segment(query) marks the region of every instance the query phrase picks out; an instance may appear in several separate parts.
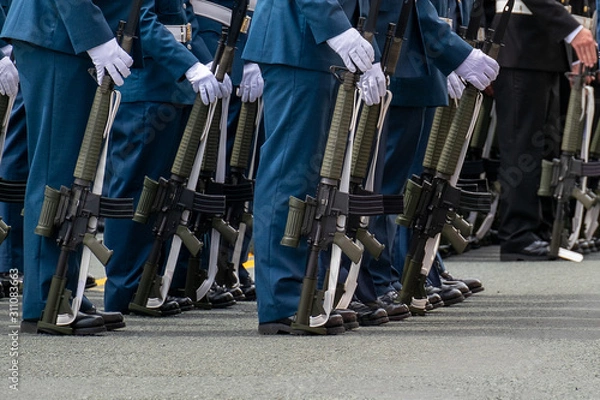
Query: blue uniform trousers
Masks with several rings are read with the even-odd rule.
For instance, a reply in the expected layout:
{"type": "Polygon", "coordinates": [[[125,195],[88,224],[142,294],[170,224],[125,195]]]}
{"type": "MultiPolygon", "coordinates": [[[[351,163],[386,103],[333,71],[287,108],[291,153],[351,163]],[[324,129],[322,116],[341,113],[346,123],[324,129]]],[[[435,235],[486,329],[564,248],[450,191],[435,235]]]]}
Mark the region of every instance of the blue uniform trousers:
{"type": "MultiPolygon", "coordinates": [[[[13,41],[15,58],[19,65],[20,82],[27,113],[28,144],[29,164],[30,169],[25,201],[24,232],[24,276],[23,319],[32,320],[40,318],[46,301],[52,276],[55,272],[60,251],[53,238],[48,238],[36,235],[33,231],[37,225],[44,198],[44,191],[46,184],[58,190],[62,185],[70,187],[74,181],[73,174],[97,84],[87,71],[93,66],[90,59],[53,51],[18,41],[13,41]]],[[[76,290],[79,254],[69,257],[68,287],[72,290],[76,290]]],[[[84,299],[83,310],[88,309],[92,304],[84,299]]]]}
{"type": "MultiPolygon", "coordinates": [[[[26,181],[28,174],[27,137],[24,102],[20,90],[15,99],[10,118],[0,165],[0,177],[7,180],[26,181]]],[[[23,269],[23,218],[21,214],[23,207],[23,203],[6,203],[0,202],[0,216],[11,228],[10,233],[0,247],[0,272],[7,272],[11,269],[16,268],[22,273],[23,269]]]]}
{"type": "MultiPolygon", "coordinates": [[[[168,179],[189,113],[192,106],[155,102],[122,103],[113,126],[104,189],[105,195],[112,197],[133,197],[136,205],[140,197],[144,176],[157,180],[160,176],[168,179]]],[[[126,312],[139,283],[145,260],[150,253],[154,239],[151,228],[152,218],[146,225],[127,219],[123,220],[107,219],[105,224],[104,239],[106,246],[115,252],[106,267],[107,279],[105,289],[105,310],[126,312]]],[[[168,248],[166,244],[163,249],[164,255],[168,248]]]]}
{"type": "Polygon", "coordinates": [[[261,64],[261,69],[265,83],[264,96],[264,111],[265,141],[261,148],[261,160],[257,171],[254,210],[255,274],[259,324],[295,315],[298,306],[307,253],[306,241],[302,241],[298,248],[283,247],[280,243],[283,236],[287,219],[289,196],[305,199],[306,194],[314,195],[320,177],[319,173],[328,131],[336,84],[334,77],[330,73],[294,68],[282,65],[271,65],[261,64]]]}

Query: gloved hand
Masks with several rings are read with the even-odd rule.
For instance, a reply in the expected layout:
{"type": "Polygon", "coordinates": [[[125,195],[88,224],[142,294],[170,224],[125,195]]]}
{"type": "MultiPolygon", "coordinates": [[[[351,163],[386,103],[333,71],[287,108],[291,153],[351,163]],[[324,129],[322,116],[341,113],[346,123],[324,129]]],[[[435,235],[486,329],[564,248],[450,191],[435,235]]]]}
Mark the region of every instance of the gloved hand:
{"type": "Polygon", "coordinates": [[[465,84],[455,72],[451,72],[447,79],[447,83],[448,93],[451,99],[456,99],[456,100],[460,99],[462,95],[465,88],[465,84]]]}
{"type": "Polygon", "coordinates": [[[356,72],[356,68],[363,72],[364,72],[372,68],[372,62],[374,59],[374,50],[371,44],[361,36],[359,32],[354,28],[351,28],[334,37],[327,40],[327,44],[341,57],[346,67],[350,72],[356,72]]]}
{"type": "Polygon", "coordinates": [[[480,90],[484,90],[488,86],[495,80],[499,72],[499,66],[496,61],[478,49],[473,49],[469,55],[457,69],[454,72],[480,90]]]}
{"type": "Polygon", "coordinates": [[[90,49],[87,52],[92,60],[96,68],[97,81],[100,86],[106,69],[116,85],[121,86],[124,82],[123,78],[129,77],[130,73],[129,67],[133,64],[133,59],[120,47],[115,38],[114,38],[105,43],[90,49]]]}
{"type": "Polygon", "coordinates": [[[379,103],[386,92],[386,78],[382,70],[380,63],[375,63],[372,68],[361,75],[358,85],[360,89],[361,96],[367,106],[379,103]]]}
{"type": "Polygon", "coordinates": [[[0,61],[0,93],[3,95],[16,96],[18,90],[19,78],[18,71],[9,57],[3,57],[0,61]]]}
{"type": "Polygon", "coordinates": [[[245,63],[243,70],[243,74],[241,82],[237,91],[237,96],[241,97],[242,102],[254,102],[263,94],[264,82],[258,64],[254,63],[245,63]]]}
{"type": "Polygon", "coordinates": [[[222,82],[219,82],[220,89],[223,96],[224,97],[231,95],[233,87],[232,82],[228,74],[225,74],[222,82]]]}
{"type": "Polygon", "coordinates": [[[209,68],[199,62],[198,62],[186,71],[185,75],[192,86],[193,90],[200,95],[202,102],[206,105],[213,102],[218,98],[222,98],[221,89],[217,80],[209,68]]]}
{"type": "MultiPolygon", "coordinates": [[[[225,74],[222,82],[217,81],[220,89],[220,93],[217,93],[217,98],[220,98],[228,96],[232,93],[232,83],[230,78],[228,74],[225,74]]],[[[207,68],[212,71],[212,66],[213,62],[212,61],[207,64],[206,65],[207,68]]]]}

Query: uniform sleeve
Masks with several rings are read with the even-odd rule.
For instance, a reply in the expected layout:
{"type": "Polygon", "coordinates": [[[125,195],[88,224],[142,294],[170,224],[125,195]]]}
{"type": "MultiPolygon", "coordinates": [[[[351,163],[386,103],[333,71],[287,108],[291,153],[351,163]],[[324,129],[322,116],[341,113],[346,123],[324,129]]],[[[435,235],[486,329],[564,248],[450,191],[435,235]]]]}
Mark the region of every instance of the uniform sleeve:
{"type": "Polygon", "coordinates": [[[60,18],[66,28],[71,43],[76,53],[81,53],[106,42],[115,37],[114,34],[108,24],[101,10],[90,0],[81,0],[76,2],[60,0],[51,0],[58,12],[60,18]]]}
{"type": "Polygon", "coordinates": [[[428,1],[417,1],[416,4],[426,52],[428,57],[443,74],[448,75],[458,67],[468,56],[472,50],[472,47],[451,30],[450,26],[445,22],[440,20],[432,4],[428,1]]]}
{"type": "Polygon", "coordinates": [[[555,0],[522,0],[530,10],[535,18],[536,27],[541,27],[555,42],[559,42],[563,40],[580,25],[570,14],[563,5],[555,0]]]}
{"type": "Polygon", "coordinates": [[[337,0],[322,0],[318,1],[310,0],[294,0],[296,5],[310,27],[317,45],[329,39],[338,35],[351,28],[352,26],[341,5],[337,0]]]}

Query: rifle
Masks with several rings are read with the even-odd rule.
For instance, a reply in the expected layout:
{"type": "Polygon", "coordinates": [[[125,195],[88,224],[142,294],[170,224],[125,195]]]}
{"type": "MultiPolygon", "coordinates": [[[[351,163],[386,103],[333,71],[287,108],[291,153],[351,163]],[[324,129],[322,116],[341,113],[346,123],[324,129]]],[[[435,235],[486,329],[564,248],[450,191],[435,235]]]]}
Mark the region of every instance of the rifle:
{"type": "MultiPolygon", "coordinates": [[[[428,296],[425,291],[425,282],[439,246],[442,231],[459,206],[461,193],[456,185],[474,127],[475,121],[481,102],[481,94],[473,85],[467,84],[447,134],[432,130],[428,143],[423,164],[424,170],[420,177],[414,176],[407,182],[404,195],[404,213],[398,216],[396,223],[411,227],[413,232],[402,275],[402,288],[400,294],[400,301],[408,305],[413,313],[424,315],[428,296]]],[[[496,59],[511,12],[514,0],[508,0],[496,31],[491,35],[487,35],[483,52],[496,59]]],[[[479,27],[481,14],[477,12],[482,3],[476,1],[467,33],[467,39],[475,41],[479,27]]]]}
{"type": "Polygon", "coordinates": [[[224,220],[234,229],[238,232],[230,258],[230,247],[222,241],[221,245],[218,276],[216,278],[216,282],[234,290],[240,286],[239,271],[242,249],[246,234],[246,229],[252,227],[252,216],[250,204],[253,199],[254,182],[252,178],[257,146],[257,138],[262,112],[262,100],[257,100],[253,102],[242,102],[229,165],[230,171],[223,187],[226,197],[227,207],[224,220]],[[252,158],[249,166],[249,159],[252,152],[252,158]]]}
{"type": "MultiPolygon", "coordinates": [[[[592,207],[587,210],[584,220],[584,236],[588,243],[589,248],[597,251],[597,245],[594,236],[600,225],[599,221],[600,211],[600,179],[595,178],[594,183],[589,186],[593,189],[595,201],[592,207]]],[[[590,160],[594,162],[600,161],[600,123],[595,130],[589,151],[590,160]]]]}
{"type": "MultiPolygon", "coordinates": [[[[371,152],[375,138],[375,149],[379,149],[379,142],[384,120],[392,98],[392,93],[388,91],[385,98],[379,103],[371,106],[364,105],[361,112],[355,137],[353,141],[352,162],[349,194],[365,196],[362,213],[358,214],[358,205],[350,208],[354,211],[349,216],[347,230],[348,236],[354,239],[361,252],[366,249],[373,258],[378,259],[385,247],[368,231],[369,216],[386,213],[384,197],[390,204],[390,196],[373,196],[374,174],[377,163],[377,151],[375,151],[370,164],[371,152]],[[366,178],[365,187],[361,186],[366,178]]],[[[389,22],[381,58],[381,63],[385,77],[394,76],[399,59],[409,18],[414,4],[414,0],[404,0],[396,25],[389,22]]],[[[351,301],[356,288],[359,271],[362,262],[362,258],[358,263],[352,262],[345,284],[340,289],[341,297],[337,305],[337,309],[346,309],[351,301]]],[[[350,195],[351,201],[359,197],[350,195]]]]}
{"type": "MultiPolygon", "coordinates": [[[[233,287],[239,287],[239,280],[233,266],[228,260],[228,246],[237,243],[240,238],[238,230],[230,224],[232,209],[238,207],[241,203],[251,201],[253,197],[253,188],[251,182],[238,179],[235,184],[226,184],[226,151],[228,108],[229,98],[218,100],[217,113],[219,118],[213,120],[208,134],[206,155],[197,184],[197,191],[226,196],[226,211],[217,215],[196,215],[193,224],[196,236],[200,237],[211,231],[208,272],[200,267],[200,257],[189,257],[185,294],[192,299],[197,307],[207,308],[211,306],[207,294],[213,285],[219,271],[224,275],[228,275],[233,287]]],[[[240,33],[247,33],[247,19],[248,1],[238,2],[233,9],[231,23],[224,26],[218,52],[227,56],[219,62],[217,75],[231,72],[236,43],[240,33]]],[[[253,129],[252,112],[248,106],[243,107],[244,117],[239,128],[244,132],[238,132],[241,136],[248,135],[242,148],[234,149],[234,155],[238,151],[243,152],[246,158],[250,144],[247,140],[252,138],[253,129]]]]}
{"type": "MultiPolygon", "coordinates": [[[[97,88],[88,120],[74,173],[74,182],[70,188],[63,186],[58,191],[46,185],[44,202],[35,233],[47,237],[52,237],[57,230],[56,242],[61,249],[55,273],[52,279],[45,308],[37,325],[37,330],[55,334],[73,334],[73,329],[69,326],[75,319],[81,303],[85,281],[81,279],[82,272],[87,273],[85,259],[93,253],[104,266],[109,260],[113,252],[108,249],[95,237],[98,218],[131,218],[133,211],[133,199],[111,199],[100,196],[102,181],[98,176],[103,174],[103,165],[98,165],[101,151],[104,134],[110,130],[111,109],[113,105],[114,82],[107,73],[101,85],[97,88]],[[80,245],[84,245],[77,294],[70,306],[71,291],[66,289],[68,265],[68,258],[80,245]]],[[[119,32],[121,47],[130,54],[140,16],[141,0],[133,0],[127,23],[120,22],[119,32]]]]}
{"type": "MultiPolygon", "coordinates": [[[[568,220],[571,216],[571,198],[574,198],[587,209],[591,208],[595,201],[593,193],[587,190],[586,176],[600,176],[600,162],[595,166],[587,161],[589,146],[589,135],[591,128],[589,119],[585,130],[585,122],[582,117],[585,113],[585,105],[582,99],[585,83],[585,78],[590,72],[580,63],[579,73],[572,75],[573,84],[571,90],[561,145],[561,156],[550,161],[543,160],[540,184],[538,196],[552,196],[556,203],[549,254],[550,259],[562,258],[572,261],[579,262],[584,258],[581,254],[568,250],[570,247],[569,238],[572,227],[568,220]],[[582,159],[576,154],[579,149],[581,149],[582,159]]],[[[576,229],[577,239],[579,235],[579,225],[576,229]]],[[[583,214],[583,209],[579,209],[579,213],[583,214]]]]}
{"type": "MultiPolygon", "coordinates": [[[[349,214],[349,171],[347,167],[343,177],[344,164],[350,166],[350,161],[345,155],[352,126],[355,121],[356,109],[355,105],[356,85],[360,77],[360,72],[345,71],[341,73],[343,82],[339,88],[320,172],[321,179],[318,185],[316,197],[307,196],[305,201],[290,196],[289,204],[290,208],[283,238],[280,244],[297,248],[300,235],[308,236],[309,251],[297,314],[291,328],[298,332],[306,332],[316,334],[326,334],[325,324],[336,301],[335,297],[339,268],[339,262],[334,261],[344,252],[355,264],[360,261],[362,251],[346,234],[346,220],[349,214]],[[317,290],[318,259],[321,251],[328,249],[331,244],[332,250],[330,267],[326,293],[317,290]]],[[[372,0],[370,6],[369,14],[364,28],[363,37],[370,41],[374,35],[380,0],[372,0]]],[[[360,32],[365,21],[361,16],[358,27],[360,32]]]]}
{"type": "MultiPolygon", "coordinates": [[[[198,176],[205,154],[210,154],[206,149],[211,123],[221,103],[214,102],[209,107],[202,102],[200,95],[197,95],[182,137],[169,179],[160,178],[158,182],[146,177],[144,183],[144,188],[134,218],[136,222],[147,223],[150,214],[157,214],[153,229],[155,237],[153,246],[144,265],[139,287],[129,307],[130,311],[143,315],[154,316],[165,316],[180,312],[180,307],[165,303],[182,244],[189,250],[192,257],[196,257],[203,247],[202,241],[198,239],[190,228],[190,221],[193,214],[202,215],[223,215],[225,208],[225,196],[197,191],[198,176]],[[157,275],[158,264],[161,258],[163,244],[172,238],[172,242],[163,276],[157,275]]],[[[223,81],[228,64],[233,61],[233,48],[215,56],[213,67],[217,80],[223,81]]],[[[245,14],[246,1],[240,2],[240,9],[245,14]]]]}

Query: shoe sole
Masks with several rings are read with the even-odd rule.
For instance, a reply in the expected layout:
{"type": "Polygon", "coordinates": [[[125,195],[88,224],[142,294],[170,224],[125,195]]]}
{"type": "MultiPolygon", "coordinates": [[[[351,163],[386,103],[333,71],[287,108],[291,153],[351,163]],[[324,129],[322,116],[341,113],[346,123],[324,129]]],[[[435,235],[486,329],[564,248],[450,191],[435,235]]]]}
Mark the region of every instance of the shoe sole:
{"type": "Polygon", "coordinates": [[[476,287],[470,288],[472,293],[473,294],[478,293],[482,291],[484,291],[484,287],[482,286],[478,287],[476,287]]]}
{"type": "Polygon", "coordinates": [[[355,322],[344,323],[343,326],[345,329],[346,330],[353,330],[358,329],[360,325],[358,322],[359,321],[353,321],[355,322]]]}
{"type": "Polygon", "coordinates": [[[110,331],[123,328],[127,325],[126,324],[123,320],[122,322],[112,323],[107,324],[105,323],[106,330],[109,331],[110,331]]]}
{"type": "Polygon", "coordinates": [[[221,303],[215,303],[211,302],[212,306],[212,308],[226,308],[232,306],[236,304],[236,301],[234,300],[230,300],[232,301],[229,301],[221,303]]]}
{"type": "Polygon", "coordinates": [[[272,335],[285,334],[289,334],[293,331],[290,326],[282,323],[271,323],[269,324],[259,325],[258,332],[263,335],[272,335]]]}
{"type": "Polygon", "coordinates": [[[389,321],[400,321],[405,319],[411,316],[410,310],[406,312],[401,314],[393,315],[389,315],[388,313],[388,317],[389,321]]]}
{"type": "Polygon", "coordinates": [[[365,318],[361,319],[359,317],[359,322],[358,320],[360,326],[378,326],[389,322],[390,320],[388,316],[384,316],[373,319],[369,319],[365,318]]]}
{"type": "MultiPolygon", "coordinates": [[[[107,331],[106,327],[104,325],[100,326],[85,328],[73,329],[71,335],[78,336],[88,336],[95,335],[103,333],[107,331]]],[[[45,329],[37,329],[37,333],[47,334],[57,336],[65,336],[65,334],[60,332],[55,331],[50,329],[45,329]]]]}
{"type": "Polygon", "coordinates": [[[460,303],[464,301],[465,299],[465,297],[461,295],[460,297],[457,297],[446,299],[443,298],[442,300],[444,304],[444,306],[448,306],[460,303]]]}
{"type": "Polygon", "coordinates": [[[431,310],[433,310],[444,306],[445,304],[443,300],[438,301],[440,302],[430,303],[429,303],[431,306],[431,310]]]}
{"type": "Polygon", "coordinates": [[[500,256],[500,261],[547,261],[552,259],[547,256],[541,256],[525,255],[518,253],[501,253],[500,256]]]}

